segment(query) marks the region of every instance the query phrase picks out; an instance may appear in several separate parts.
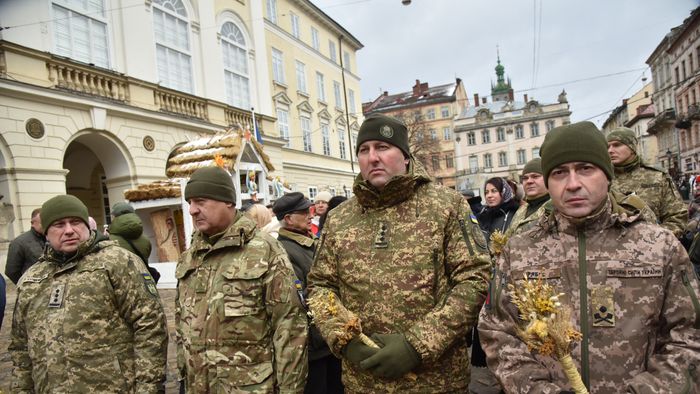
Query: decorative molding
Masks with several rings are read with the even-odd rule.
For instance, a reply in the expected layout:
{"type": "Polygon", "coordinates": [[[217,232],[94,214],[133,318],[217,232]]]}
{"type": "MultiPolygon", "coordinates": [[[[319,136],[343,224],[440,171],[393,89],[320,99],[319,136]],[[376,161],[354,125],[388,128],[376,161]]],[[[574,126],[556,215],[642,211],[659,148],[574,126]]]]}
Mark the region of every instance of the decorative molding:
{"type": "Polygon", "coordinates": [[[26,121],[25,125],[25,129],[28,135],[34,139],[41,139],[45,134],[45,128],[42,122],[35,118],[31,118],[26,121]]]}

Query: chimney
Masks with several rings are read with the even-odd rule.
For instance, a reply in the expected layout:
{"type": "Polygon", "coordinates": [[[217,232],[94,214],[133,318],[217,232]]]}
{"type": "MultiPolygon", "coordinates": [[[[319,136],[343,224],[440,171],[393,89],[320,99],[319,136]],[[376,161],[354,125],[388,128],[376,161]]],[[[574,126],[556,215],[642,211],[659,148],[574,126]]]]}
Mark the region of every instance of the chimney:
{"type": "Polygon", "coordinates": [[[417,97],[421,95],[421,84],[419,79],[416,79],[416,82],[412,89],[413,95],[413,97],[417,97]]]}
{"type": "Polygon", "coordinates": [[[483,97],[482,99],[482,103],[485,104],[487,103],[487,97],[483,97]]]}
{"type": "Polygon", "coordinates": [[[479,98],[479,97],[478,93],[475,93],[474,96],[474,106],[477,107],[480,105],[479,98]]]}
{"type": "Polygon", "coordinates": [[[384,91],[383,94],[384,97],[388,97],[388,91],[384,91]]]}
{"type": "Polygon", "coordinates": [[[527,103],[528,101],[528,95],[526,94],[524,94],[524,102],[527,103]]]}

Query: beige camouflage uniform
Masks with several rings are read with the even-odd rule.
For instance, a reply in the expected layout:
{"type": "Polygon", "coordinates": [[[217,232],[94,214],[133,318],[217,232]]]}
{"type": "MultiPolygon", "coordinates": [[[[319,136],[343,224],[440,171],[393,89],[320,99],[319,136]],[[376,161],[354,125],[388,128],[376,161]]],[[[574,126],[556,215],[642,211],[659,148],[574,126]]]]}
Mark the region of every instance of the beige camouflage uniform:
{"type": "Polygon", "coordinates": [[[528,203],[522,204],[518,209],[514,215],[510,225],[506,232],[507,237],[531,227],[535,223],[543,216],[552,211],[552,206],[551,200],[547,201],[544,203],[534,212],[531,215],[527,216],[528,203]]]}
{"type": "Polygon", "coordinates": [[[229,393],[233,392],[278,393],[302,393],[307,375],[307,318],[296,293],[293,289],[294,273],[281,245],[267,234],[256,231],[256,224],[238,211],[234,222],[214,244],[210,245],[199,231],[195,232],[191,246],[181,257],[176,269],[178,288],[176,300],[176,320],[178,343],[178,365],[181,379],[186,379],[187,393],[229,393]]]}
{"type": "Polygon", "coordinates": [[[574,327],[583,333],[583,341],[573,345],[572,357],[591,393],[698,393],[700,358],[700,304],[697,297],[698,287],[687,255],[678,241],[669,231],[641,220],[639,211],[631,211],[622,206],[610,193],[603,209],[581,221],[578,228],[573,222],[556,212],[541,218],[537,225],[512,237],[498,261],[490,302],[480,315],[479,331],[488,364],[508,393],[557,393],[570,387],[558,363],[552,358],[533,355],[515,333],[519,314],[507,295],[507,283],[518,282],[525,275],[531,278],[540,277],[555,285],[556,290],[563,293],[562,303],[573,308],[574,327]]]}
{"type": "Polygon", "coordinates": [[[645,165],[638,158],[626,166],[615,166],[615,175],[612,182],[612,188],[626,194],[634,193],[647,203],[656,216],[660,225],[672,231],[676,237],[681,237],[686,228],[688,217],[688,211],[669,175],[662,171],[645,165]]]}
{"type": "MultiPolygon", "coordinates": [[[[475,323],[478,312],[484,300],[490,263],[483,236],[465,200],[453,190],[432,183],[422,167],[411,159],[409,174],[393,177],[385,186],[380,195],[358,176],[354,186],[355,197],[333,210],[328,217],[314,264],[308,278],[310,297],[326,297],[332,291],[345,307],[359,316],[365,334],[403,333],[422,358],[422,364],[414,369],[417,379],[402,378],[393,380],[376,377],[343,359],[343,382],[348,393],[370,393],[391,392],[404,393],[465,392],[469,383],[469,362],[465,340],[466,333],[475,323]]],[[[316,318],[315,323],[334,354],[340,358],[343,344],[332,332],[334,327],[343,323],[333,319],[323,320],[316,318]]]]}
{"type": "Polygon", "coordinates": [[[90,238],[80,245],[75,257],[63,262],[51,248],[47,248],[40,260],[23,275],[18,285],[17,299],[13,317],[12,337],[9,349],[14,363],[12,393],[155,393],[164,391],[167,351],[167,335],[165,315],[154,283],[142,261],[135,255],[118,246],[117,242],[106,240],[92,231],[90,238]]]}

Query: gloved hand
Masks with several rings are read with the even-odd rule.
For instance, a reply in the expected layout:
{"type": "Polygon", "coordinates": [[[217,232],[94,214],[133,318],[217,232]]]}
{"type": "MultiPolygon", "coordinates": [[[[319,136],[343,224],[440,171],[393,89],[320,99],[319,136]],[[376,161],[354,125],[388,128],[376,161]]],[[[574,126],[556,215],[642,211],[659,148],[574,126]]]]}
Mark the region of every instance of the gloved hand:
{"type": "Polygon", "coordinates": [[[373,375],[393,379],[401,377],[421,364],[421,357],[409,342],[408,342],[403,334],[373,334],[372,338],[383,347],[374,355],[361,362],[360,365],[363,369],[370,371],[373,375]]]}
{"type": "Polygon", "coordinates": [[[380,349],[370,347],[364,344],[360,339],[356,337],[351,340],[342,350],[343,356],[351,363],[357,366],[360,366],[360,363],[369,357],[377,353],[380,349]]]}

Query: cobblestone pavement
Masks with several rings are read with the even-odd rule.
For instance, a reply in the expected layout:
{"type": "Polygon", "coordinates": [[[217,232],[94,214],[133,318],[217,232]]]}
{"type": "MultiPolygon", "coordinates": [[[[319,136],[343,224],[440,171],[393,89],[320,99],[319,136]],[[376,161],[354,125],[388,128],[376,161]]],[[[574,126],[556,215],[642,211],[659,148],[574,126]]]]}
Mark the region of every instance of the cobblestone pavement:
{"type": "MultiPolygon", "coordinates": [[[[11,359],[7,350],[9,344],[13,309],[16,297],[16,287],[7,279],[7,304],[2,327],[0,330],[0,394],[5,393],[9,393],[10,379],[12,367],[11,359]]],[[[160,289],[159,293],[165,309],[168,323],[168,331],[170,335],[170,339],[168,349],[168,365],[166,389],[166,393],[170,393],[174,394],[178,393],[176,369],[177,365],[176,358],[176,350],[174,342],[174,307],[175,289],[160,289]]],[[[487,383],[489,380],[489,374],[487,368],[472,368],[472,384],[470,384],[470,392],[477,394],[497,394],[501,391],[487,383]]]]}

